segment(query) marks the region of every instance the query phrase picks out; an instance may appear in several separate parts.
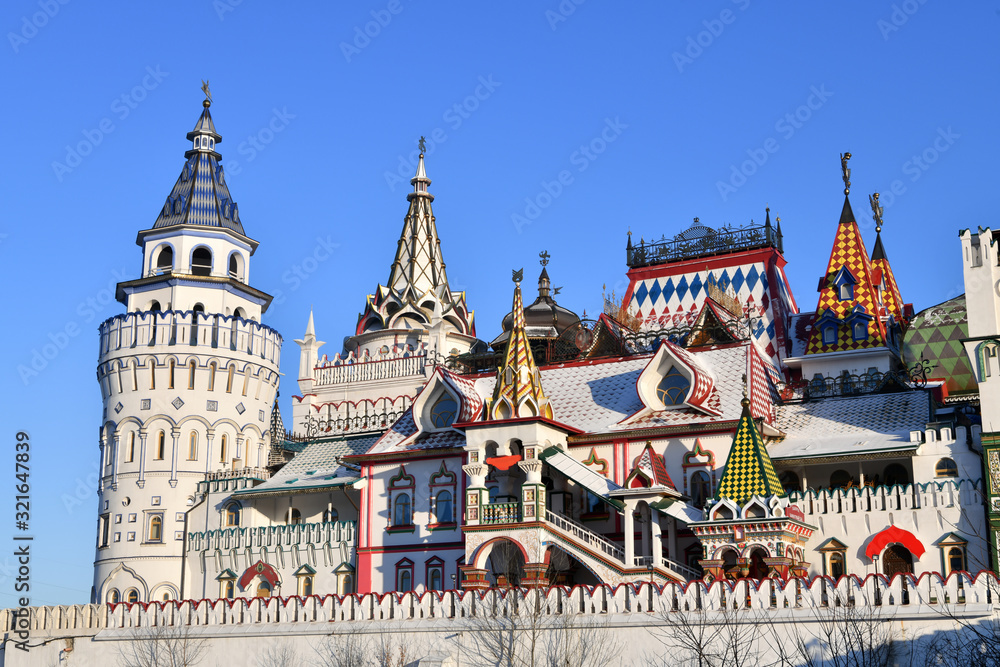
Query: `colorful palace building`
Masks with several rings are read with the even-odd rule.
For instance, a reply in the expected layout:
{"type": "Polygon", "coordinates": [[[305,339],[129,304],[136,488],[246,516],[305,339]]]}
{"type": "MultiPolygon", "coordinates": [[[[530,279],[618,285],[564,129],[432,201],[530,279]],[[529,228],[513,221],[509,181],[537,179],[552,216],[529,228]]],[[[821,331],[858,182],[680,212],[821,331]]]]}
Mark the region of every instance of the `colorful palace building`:
{"type": "Polygon", "coordinates": [[[1000,405],[1000,303],[990,287],[998,281],[997,237],[991,230],[963,231],[953,255],[964,264],[968,294],[915,313],[897,284],[884,242],[878,194],[869,198],[877,228],[869,253],[850,199],[849,153],[842,156],[845,196],[842,210],[822,213],[831,256],[818,273],[818,298],[801,312],[787,279],[780,218],[736,229],[695,223],[657,241],[626,239],[628,287],[623,300],[609,298],[595,321],[557,303],[544,250],[536,288],[514,272],[509,315],[481,341],[467,295],[450,288],[424,158],[421,154],[398,241],[384,243],[389,278],[359,303],[362,312],[341,349],[322,351],[311,312],[301,340],[291,428],[286,430],[276,403],[282,337],[262,322],[271,298],[249,282],[254,242],[227,187],[217,134],[206,100],[178,177],[150,228],[138,232],[143,273],[117,287],[125,312],[101,324],[98,378],[104,402],[94,602],[123,602],[638,582],[668,582],[996,570],[1000,499],[1000,434],[981,418],[1000,405]]]}

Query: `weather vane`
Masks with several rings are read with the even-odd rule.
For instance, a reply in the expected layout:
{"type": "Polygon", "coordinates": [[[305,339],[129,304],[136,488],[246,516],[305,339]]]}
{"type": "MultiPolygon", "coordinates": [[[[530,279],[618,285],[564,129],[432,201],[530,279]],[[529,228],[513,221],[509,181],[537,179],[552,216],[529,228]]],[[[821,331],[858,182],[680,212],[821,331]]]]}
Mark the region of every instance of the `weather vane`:
{"type": "Polygon", "coordinates": [[[883,224],[882,219],[884,208],[880,204],[879,199],[880,195],[877,192],[869,196],[870,203],[873,213],[873,219],[876,224],[876,232],[879,233],[883,224]]]}
{"type": "Polygon", "coordinates": [[[514,282],[519,284],[522,280],[523,276],[523,268],[516,270],[512,270],[512,275],[513,273],[512,279],[514,282]]]}
{"type": "Polygon", "coordinates": [[[744,399],[747,398],[748,394],[747,387],[747,374],[743,372],[742,377],[743,391],[743,395],[744,399]]]}
{"type": "Polygon", "coordinates": [[[425,153],[426,148],[425,137],[421,136],[418,142],[418,144],[419,150],[421,154],[425,153]]]}
{"type": "Polygon", "coordinates": [[[845,195],[849,195],[850,184],[851,186],[850,180],[851,170],[847,167],[848,160],[850,160],[852,156],[850,151],[840,155],[841,161],[841,166],[843,174],[843,178],[845,185],[845,189],[844,191],[845,195]]]}
{"type": "Polygon", "coordinates": [[[212,97],[209,86],[209,81],[203,79],[201,89],[204,94],[206,98],[205,102],[212,103],[212,97]]]}
{"type": "Polygon", "coordinates": [[[540,259],[540,263],[544,268],[549,262],[550,254],[544,249],[539,255],[540,259]]]}

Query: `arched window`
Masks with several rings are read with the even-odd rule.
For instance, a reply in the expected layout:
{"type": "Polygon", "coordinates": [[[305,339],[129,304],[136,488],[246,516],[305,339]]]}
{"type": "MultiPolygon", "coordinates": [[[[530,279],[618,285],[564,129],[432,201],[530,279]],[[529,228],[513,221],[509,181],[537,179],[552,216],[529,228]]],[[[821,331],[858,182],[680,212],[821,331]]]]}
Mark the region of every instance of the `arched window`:
{"type": "Polygon", "coordinates": [[[704,471],[696,471],[691,478],[691,495],[693,506],[700,508],[704,508],[711,493],[711,482],[708,474],[704,471]]]}
{"type": "Polygon", "coordinates": [[[405,493],[400,493],[395,497],[393,516],[393,526],[405,526],[412,525],[412,520],[410,496],[405,493]]]}
{"type": "Polygon", "coordinates": [[[197,459],[198,436],[197,432],[192,430],[189,435],[189,445],[188,460],[192,461],[197,459]]]}
{"type": "Polygon", "coordinates": [[[301,582],[301,596],[308,596],[313,594],[313,576],[307,575],[302,577],[301,582]]]}
{"type": "Polygon", "coordinates": [[[235,253],[229,256],[229,262],[228,271],[231,278],[237,278],[239,274],[238,263],[237,257],[235,253]]]}
{"type": "Polygon", "coordinates": [[[906,469],[900,464],[894,463],[889,465],[885,468],[884,475],[885,480],[884,483],[886,486],[899,485],[907,485],[909,482],[909,477],[906,469]]]}
{"type": "Polygon", "coordinates": [[[227,445],[228,443],[226,434],[222,434],[220,441],[220,463],[227,463],[227,445]]]}
{"type": "Polygon", "coordinates": [[[690,388],[690,382],[677,368],[672,366],[660,381],[656,389],[656,397],[666,406],[676,406],[682,404],[690,388]]]}
{"type": "Polygon", "coordinates": [[[286,515],[286,525],[299,525],[303,523],[300,511],[296,508],[289,508],[289,509],[286,515]]]}
{"type": "Polygon", "coordinates": [[[796,492],[801,491],[801,483],[798,475],[794,472],[789,470],[785,470],[778,476],[783,488],[787,492],[796,492]]]}
{"type": "Polygon", "coordinates": [[[225,525],[228,527],[238,527],[240,524],[240,517],[241,509],[239,503],[233,502],[226,506],[225,513],[225,525]]]}
{"type": "Polygon", "coordinates": [[[840,552],[837,552],[830,555],[830,576],[837,579],[845,575],[846,571],[844,554],[840,552]]]}
{"type": "Polygon", "coordinates": [[[192,391],[195,387],[195,377],[197,365],[196,361],[192,360],[189,364],[189,376],[188,389],[192,391]]]}
{"type": "Polygon", "coordinates": [[[173,389],[175,385],[175,362],[172,358],[168,364],[168,389],[173,389]]]}
{"type": "Polygon", "coordinates": [[[149,312],[161,312],[161,305],[157,300],[153,300],[149,307],[149,312]]]}
{"type": "Polygon", "coordinates": [[[408,559],[404,559],[396,564],[396,590],[402,592],[411,591],[413,588],[413,563],[408,559]]]}
{"type": "Polygon", "coordinates": [[[234,312],[234,317],[238,318],[245,319],[245,311],[241,308],[236,308],[234,312]]]}
{"type": "Polygon", "coordinates": [[[192,259],[191,270],[192,274],[200,276],[210,276],[212,269],[212,253],[208,248],[200,247],[195,249],[192,255],[192,259]]]}
{"type": "Polygon", "coordinates": [[[210,365],[209,372],[208,391],[214,391],[215,379],[216,374],[217,366],[216,362],[211,362],[210,365]]]}
{"type": "Polygon", "coordinates": [[[457,415],[458,405],[454,398],[449,393],[444,393],[432,407],[430,417],[432,425],[436,428],[444,428],[452,425],[457,415]]]}
{"type": "Polygon", "coordinates": [[[173,263],[173,251],[170,246],[166,246],[161,249],[157,257],[156,264],[156,269],[159,271],[171,270],[173,263]]]}
{"type": "Polygon", "coordinates": [[[116,604],[120,602],[120,593],[118,590],[113,588],[108,592],[107,599],[107,604],[116,604]]]}
{"type": "Polygon", "coordinates": [[[162,542],[162,516],[158,514],[150,516],[148,531],[148,542],[162,542]]]}
{"type": "Polygon", "coordinates": [[[452,493],[446,490],[438,493],[435,501],[436,517],[437,523],[450,523],[454,522],[453,505],[452,493]]]}
{"type": "Polygon", "coordinates": [[[129,433],[127,448],[126,449],[126,455],[125,462],[133,462],[134,458],[135,442],[135,435],[134,431],[129,433]]]}
{"type": "Polygon", "coordinates": [[[165,456],[165,432],[161,430],[158,432],[156,450],[155,455],[155,459],[159,460],[163,460],[165,456]]]}
{"type": "Polygon", "coordinates": [[[230,579],[225,581],[224,588],[224,597],[227,599],[233,599],[235,595],[235,585],[234,580],[230,579]]]}
{"type": "Polygon", "coordinates": [[[937,463],[935,467],[935,474],[939,477],[958,477],[958,469],[956,464],[953,459],[947,458],[942,458],[937,463]]]}
{"type": "Polygon", "coordinates": [[[960,547],[955,546],[950,548],[948,551],[948,565],[949,573],[966,570],[964,550],[960,547]]]}
{"type": "Polygon", "coordinates": [[[258,585],[256,592],[256,597],[270,597],[272,589],[270,583],[263,579],[258,585]]]}
{"type": "Polygon", "coordinates": [[[135,603],[139,601],[139,594],[136,588],[131,588],[126,593],[126,601],[129,603],[135,603]]]}
{"type": "Polygon", "coordinates": [[[231,393],[233,384],[235,369],[235,365],[230,365],[228,371],[228,375],[226,389],[226,393],[231,393]]]}
{"type": "Polygon", "coordinates": [[[428,571],[428,589],[438,591],[443,589],[443,575],[441,567],[430,567],[428,571]]]}
{"type": "Polygon", "coordinates": [[[824,345],[831,345],[836,343],[837,339],[837,330],[836,326],[830,325],[822,328],[822,341],[824,345]]]}
{"type": "Polygon", "coordinates": [[[830,481],[830,489],[847,488],[851,486],[852,481],[851,477],[847,471],[840,469],[831,474],[830,481]]]}

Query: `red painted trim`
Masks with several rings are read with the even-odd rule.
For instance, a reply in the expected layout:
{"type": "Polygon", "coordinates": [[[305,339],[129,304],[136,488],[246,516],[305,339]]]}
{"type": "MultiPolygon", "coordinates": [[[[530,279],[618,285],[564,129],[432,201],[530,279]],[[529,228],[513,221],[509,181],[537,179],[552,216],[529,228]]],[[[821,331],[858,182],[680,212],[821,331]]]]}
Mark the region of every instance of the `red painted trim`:
{"type": "Polygon", "coordinates": [[[465,546],[464,542],[446,543],[435,544],[421,543],[403,546],[383,547],[369,547],[364,549],[358,548],[359,557],[362,552],[366,555],[397,553],[432,553],[442,550],[464,550],[465,546]]]}
{"type": "Polygon", "coordinates": [[[541,422],[571,434],[582,434],[584,431],[551,419],[540,417],[528,417],[524,418],[514,418],[502,420],[492,420],[484,422],[479,421],[475,422],[457,422],[452,425],[453,428],[462,429],[490,428],[495,426],[513,424],[520,424],[536,422],[541,422]]]}
{"type": "Polygon", "coordinates": [[[900,544],[909,550],[917,560],[927,551],[918,538],[910,532],[895,526],[890,526],[874,535],[865,550],[865,555],[871,560],[876,556],[881,554],[891,544],[900,544]]]}

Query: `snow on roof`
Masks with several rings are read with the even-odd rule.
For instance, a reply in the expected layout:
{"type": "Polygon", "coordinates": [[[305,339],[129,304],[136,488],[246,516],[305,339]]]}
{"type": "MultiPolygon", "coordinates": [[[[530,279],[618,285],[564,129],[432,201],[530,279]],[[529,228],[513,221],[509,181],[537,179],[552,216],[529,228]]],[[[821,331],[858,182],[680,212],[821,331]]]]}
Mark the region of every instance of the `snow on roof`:
{"type": "Polygon", "coordinates": [[[787,434],[783,440],[767,447],[773,460],[869,454],[879,452],[915,449],[919,444],[910,441],[910,431],[924,428],[930,416],[930,396],[925,390],[851,397],[827,398],[809,402],[777,406],[777,425],[787,434]]]}
{"type": "Polygon", "coordinates": [[[350,483],[358,479],[357,473],[341,465],[340,458],[346,455],[361,453],[368,449],[376,439],[375,434],[357,438],[342,438],[318,440],[308,443],[305,448],[268,480],[255,487],[237,491],[233,495],[252,495],[287,492],[293,490],[324,488],[350,483]]]}

